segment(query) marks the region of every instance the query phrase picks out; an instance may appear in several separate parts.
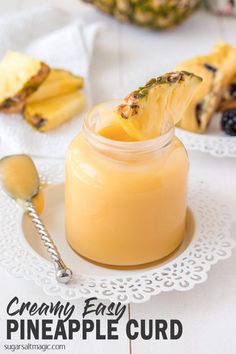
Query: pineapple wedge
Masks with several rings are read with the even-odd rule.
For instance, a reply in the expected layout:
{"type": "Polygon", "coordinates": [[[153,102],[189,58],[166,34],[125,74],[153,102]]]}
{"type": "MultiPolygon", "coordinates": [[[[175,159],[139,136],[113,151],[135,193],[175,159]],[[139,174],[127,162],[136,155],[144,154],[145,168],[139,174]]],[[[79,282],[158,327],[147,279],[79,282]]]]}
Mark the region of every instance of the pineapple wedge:
{"type": "Polygon", "coordinates": [[[222,98],[218,111],[224,111],[228,109],[236,108],[236,78],[235,76],[233,80],[224,92],[222,98]]]}
{"type": "Polygon", "coordinates": [[[117,109],[118,117],[121,125],[128,135],[134,139],[141,140],[151,139],[164,133],[168,130],[181,119],[197,88],[201,82],[201,78],[193,74],[183,71],[166,74],[157,78],[152,79],[144,86],[133,92],[126,97],[123,104],[119,105],[117,109]]]}
{"type": "Polygon", "coordinates": [[[51,69],[50,73],[44,82],[40,86],[37,91],[32,94],[27,100],[28,104],[30,102],[40,101],[51,98],[57,96],[66,94],[79,89],[83,88],[84,84],[84,81],[82,77],[73,75],[73,74],[67,71],[58,69],[51,69]]]}
{"type": "Polygon", "coordinates": [[[188,70],[202,77],[203,81],[197,90],[189,106],[178,125],[179,127],[193,132],[200,133],[204,132],[213,116],[220,106],[223,94],[236,74],[236,48],[230,46],[224,43],[220,43],[215,45],[212,51],[209,55],[200,56],[186,61],[176,67],[175,70],[188,70]]]}
{"type": "Polygon", "coordinates": [[[0,111],[7,113],[16,113],[21,112],[24,106],[26,98],[34,92],[38,87],[46,78],[50,70],[48,66],[44,63],[40,61],[14,51],[8,51],[0,64],[0,111]]]}
{"type": "Polygon", "coordinates": [[[232,100],[221,101],[219,108],[218,107],[218,112],[223,112],[230,109],[235,109],[236,107],[236,99],[232,99],[232,100]]]}
{"type": "Polygon", "coordinates": [[[76,91],[65,95],[59,96],[41,101],[36,101],[31,103],[27,103],[23,113],[24,117],[29,124],[37,130],[41,132],[46,132],[55,128],[59,126],[81,112],[84,108],[86,104],[86,98],[85,94],[81,91],[76,91]]]}

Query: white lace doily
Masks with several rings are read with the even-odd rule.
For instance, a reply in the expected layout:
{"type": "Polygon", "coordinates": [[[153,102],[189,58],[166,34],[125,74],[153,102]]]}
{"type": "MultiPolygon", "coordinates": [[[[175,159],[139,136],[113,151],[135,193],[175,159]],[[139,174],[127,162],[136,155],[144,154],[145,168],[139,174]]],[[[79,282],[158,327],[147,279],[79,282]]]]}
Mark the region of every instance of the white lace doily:
{"type": "Polygon", "coordinates": [[[205,134],[199,134],[193,133],[176,128],[176,134],[181,140],[185,146],[189,150],[195,150],[210,154],[216,157],[236,157],[236,137],[224,136],[217,136],[205,134]]]}
{"type": "MultiPolygon", "coordinates": [[[[204,282],[207,278],[207,273],[213,264],[230,256],[235,243],[231,237],[230,230],[232,221],[230,213],[225,206],[219,204],[211,194],[209,188],[203,181],[195,180],[190,180],[189,193],[189,205],[194,215],[196,226],[193,238],[183,252],[170,261],[148,269],[140,270],[120,271],[118,277],[116,272],[110,276],[105,275],[97,276],[74,272],[73,282],[68,285],[58,284],[54,277],[54,270],[53,265],[29,248],[21,239],[22,229],[22,219],[23,213],[16,204],[0,190],[0,198],[1,222],[2,230],[0,240],[0,264],[14,276],[32,280],[49,295],[56,295],[68,300],[93,296],[103,299],[108,299],[115,302],[120,301],[124,303],[133,302],[145,302],[153,295],[172,290],[185,291],[191,289],[197,284],[204,282]]],[[[43,165],[41,169],[41,175],[46,182],[57,183],[63,180],[63,167],[59,165],[47,166],[43,165]]]]}

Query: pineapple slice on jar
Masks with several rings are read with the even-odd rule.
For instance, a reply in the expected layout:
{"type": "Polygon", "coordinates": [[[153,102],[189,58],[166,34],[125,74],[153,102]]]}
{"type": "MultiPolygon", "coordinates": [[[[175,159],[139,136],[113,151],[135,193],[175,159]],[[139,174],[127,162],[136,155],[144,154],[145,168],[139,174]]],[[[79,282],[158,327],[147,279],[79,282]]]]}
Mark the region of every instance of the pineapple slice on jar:
{"type": "Polygon", "coordinates": [[[21,112],[24,106],[27,97],[37,90],[41,83],[45,80],[48,75],[50,70],[47,64],[23,54],[16,52],[12,51],[8,51],[0,63],[0,111],[7,113],[17,113],[21,112]]]}
{"type": "Polygon", "coordinates": [[[38,131],[43,132],[47,132],[59,126],[67,121],[71,119],[78,114],[82,112],[85,107],[86,103],[86,97],[83,91],[79,90],[65,95],[58,96],[40,101],[36,101],[26,104],[23,114],[26,121],[28,123],[34,128],[38,131]]]}
{"type": "Polygon", "coordinates": [[[124,99],[124,103],[118,106],[116,111],[120,124],[129,136],[136,140],[144,140],[151,139],[165,133],[181,119],[195,92],[202,80],[200,77],[188,72],[181,71],[168,73],[156,78],[154,78],[147,82],[146,85],[131,93],[124,99]]]}
{"type": "Polygon", "coordinates": [[[119,121],[117,113],[109,108],[105,107],[103,102],[98,108],[98,116],[96,121],[95,132],[102,136],[103,136],[112,140],[123,141],[137,141],[137,139],[130,137],[121,125],[119,121]]]}

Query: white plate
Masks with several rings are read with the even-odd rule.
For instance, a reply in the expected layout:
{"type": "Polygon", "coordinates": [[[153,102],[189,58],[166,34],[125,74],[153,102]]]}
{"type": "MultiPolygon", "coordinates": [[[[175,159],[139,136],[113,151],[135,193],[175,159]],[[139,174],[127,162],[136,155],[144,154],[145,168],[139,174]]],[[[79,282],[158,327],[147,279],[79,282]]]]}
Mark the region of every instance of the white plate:
{"type": "MultiPolygon", "coordinates": [[[[188,226],[184,241],[177,251],[172,254],[169,258],[159,264],[145,269],[129,270],[113,270],[95,265],[76,255],[66,242],[64,228],[64,201],[63,184],[52,185],[45,190],[46,206],[42,217],[60,250],[66,263],[72,268],[74,274],[72,283],[68,285],[58,284],[54,277],[54,269],[30,221],[16,204],[1,191],[0,196],[0,209],[4,210],[2,224],[2,233],[0,239],[0,262],[12,275],[33,280],[49,295],[58,295],[65,299],[74,299],[93,296],[113,301],[130,302],[145,302],[152,296],[164,291],[176,290],[183,291],[191,289],[197,284],[207,280],[207,273],[213,264],[230,256],[231,251],[235,244],[230,234],[231,222],[231,217],[226,208],[219,204],[211,194],[207,185],[201,181],[190,180],[189,197],[189,206],[194,215],[195,227],[193,231],[191,216],[188,217],[188,226]]],[[[49,182],[59,182],[63,177],[63,169],[61,165],[54,166],[40,166],[44,176],[43,180],[49,182]]]]}
{"type": "Polygon", "coordinates": [[[226,135],[220,128],[220,122],[221,114],[217,114],[212,120],[207,130],[204,134],[199,134],[186,131],[182,129],[176,128],[176,134],[181,140],[184,144],[188,150],[197,150],[203,152],[208,153],[216,157],[236,157],[236,137],[226,135]]]}

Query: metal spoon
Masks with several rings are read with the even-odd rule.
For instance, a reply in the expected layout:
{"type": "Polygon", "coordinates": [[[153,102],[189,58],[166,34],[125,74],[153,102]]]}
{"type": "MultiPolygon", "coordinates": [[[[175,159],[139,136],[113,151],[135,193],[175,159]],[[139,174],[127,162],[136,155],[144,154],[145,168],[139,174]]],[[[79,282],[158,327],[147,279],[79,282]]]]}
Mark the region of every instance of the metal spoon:
{"type": "Polygon", "coordinates": [[[40,185],[40,179],[35,165],[30,157],[22,154],[23,155],[11,155],[0,159],[0,175],[3,187],[6,193],[12,198],[17,201],[22,201],[27,213],[33,222],[44,245],[50,255],[55,268],[56,280],[60,283],[68,283],[72,277],[72,271],[65,265],[57,248],[53,240],[46,229],[41,219],[38,214],[33,202],[33,198],[38,194],[40,185]]]}

